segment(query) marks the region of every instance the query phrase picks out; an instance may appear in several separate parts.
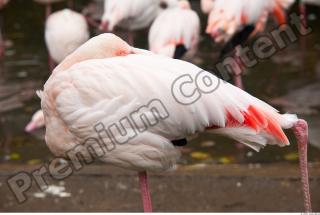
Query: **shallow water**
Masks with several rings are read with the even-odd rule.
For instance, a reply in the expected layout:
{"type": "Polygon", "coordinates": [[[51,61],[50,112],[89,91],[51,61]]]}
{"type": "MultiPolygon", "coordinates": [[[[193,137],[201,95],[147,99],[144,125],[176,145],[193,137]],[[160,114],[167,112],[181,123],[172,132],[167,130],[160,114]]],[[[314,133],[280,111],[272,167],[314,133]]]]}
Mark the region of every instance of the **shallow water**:
{"type": "MultiPolygon", "coordinates": [[[[47,55],[43,35],[43,18],[44,12],[42,7],[30,1],[20,0],[14,0],[3,12],[5,23],[3,32],[11,44],[7,49],[5,59],[0,62],[0,116],[1,120],[0,135],[0,140],[2,144],[0,162],[23,163],[35,164],[49,160],[52,156],[42,139],[43,131],[39,131],[32,135],[24,133],[24,128],[33,113],[40,108],[39,99],[34,95],[35,91],[41,87],[50,74],[47,65],[47,55]]],[[[243,79],[248,92],[266,101],[283,96],[294,89],[300,88],[319,81],[316,77],[317,70],[316,66],[319,60],[320,47],[319,20],[310,21],[313,27],[313,33],[307,37],[307,51],[302,62],[301,49],[298,42],[291,45],[270,59],[261,62],[253,68],[247,71],[243,79]]],[[[259,163],[285,161],[292,162],[297,162],[297,148],[294,141],[289,147],[281,148],[274,146],[269,146],[257,153],[247,148],[241,147],[232,140],[207,134],[203,134],[188,143],[187,147],[182,148],[182,158],[180,162],[184,164],[192,164],[201,162],[210,163],[259,163]]],[[[220,50],[207,36],[203,35],[199,52],[192,61],[207,70],[211,70],[220,50]]],[[[311,124],[312,137],[316,141],[310,145],[309,154],[310,161],[320,161],[320,148],[317,142],[317,132],[320,128],[319,117],[319,106],[311,113],[305,113],[299,117],[307,119],[311,124]]],[[[147,48],[146,32],[138,32],[137,47],[147,48]]],[[[314,8],[310,11],[320,18],[319,9],[314,8]]],[[[318,95],[314,99],[320,99],[320,92],[312,92],[318,95]]],[[[192,3],[198,11],[199,7],[197,2],[192,3]]],[[[202,15],[203,25],[205,25],[206,18],[202,15]]],[[[64,4],[59,4],[56,8],[62,8],[64,4]]],[[[294,139],[289,131],[289,138],[294,139]]],[[[285,107],[276,106],[281,110],[285,107]]]]}

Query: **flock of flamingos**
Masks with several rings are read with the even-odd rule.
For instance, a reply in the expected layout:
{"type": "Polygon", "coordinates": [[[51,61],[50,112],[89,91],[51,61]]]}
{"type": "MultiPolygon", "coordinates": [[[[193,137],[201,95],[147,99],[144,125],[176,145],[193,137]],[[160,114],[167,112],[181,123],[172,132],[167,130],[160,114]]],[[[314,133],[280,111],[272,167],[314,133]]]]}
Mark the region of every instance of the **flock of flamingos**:
{"type": "MultiPolygon", "coordinates": [[[[300,157],[300,166],[305,210],[311,212],[311,204],[308,181],[307,158],[307,123],[293,114],[281,114],[271,106],[247,93],[238,87],[221,81],[217,77],[186,61],[180,60],[187,56],[193,56],[197,49],[200,32],[200,19],[187,0],[104,0],[104,12],[100,20],[96,20],[84,13],[79,13],[70,9],[52,12],[51,4],[64,0],[33,0],[46,6],[45,40],[49,54],[49,65],[52,73],[41,91],[37,93],[41,100],[41,109],[35,113],[25,130],[29,132],[41,127],[46,126],[46,142],[51,151],[57,156],[66,156],[66,152],[83,143],[92,136],[110,144],[112,140],[109,135],[98,136],[94,126],[102,122],[107,127],[118,122],[154,99],[161,101],[168,111],[169,116],[137,134],[136,130],[144,129],[145,125],[143,120],[134,127],[128,122],[120,125],[130,137],[125,144],[117,144],[115,148],[98,158],[102,161],[116,166],[138,171],[139,175],[143,206],[146,212],[151,212],[152,208],[147,179],[146,171],[163,171],[175,168],[176,161],[180,158],[178,147],[188,137],[204,131],[227,136],[258,151],[268,144],[283,146],[289,145],[289,141],[282,129],[293,129],[297,139],[300,157]],[[178,103],[173,96],[179,90],[188,95],[201,91],[190,84],[199,77],[201,71],[202,87],[210,88],[206,81],[220,83],[216,89],[209,92],[202,89],[201,94],[197,100],[189,104],[178,103]],[[134,30],[149,28],[149,51],[140,49],[134,47],[134,30]],[[89,27],[96,28],[103,32],[113,32],[116,27],[124,29],[128,31],[127,42],[112,33],[103,33],[90,39],[89,27]],[[190,78],[190,82],[186,82],[178,88],[172,88],[172,84],[178,79],[186,76],[190,78]]],[[[232,52],[257,33],[264,30],[269,16],[273,17],[280,25],[286,21],[286,10],[293,4],[295,0],[201,0],[202,13],[208,14],[208,22],[205,31],[214,41],[226,44],[221,57],[232,52]]],[[[143,109],[144,117],[156,114],[153,110],[143,109]]],[[[9,0],[0,0],[0,7],[4,7],[9,0]]],[[[123,133],[118,132],[114,138],[123,138],[123,133]]],[[[68,7],[72,8],[73,3],[69,1],[68,7]]]]}

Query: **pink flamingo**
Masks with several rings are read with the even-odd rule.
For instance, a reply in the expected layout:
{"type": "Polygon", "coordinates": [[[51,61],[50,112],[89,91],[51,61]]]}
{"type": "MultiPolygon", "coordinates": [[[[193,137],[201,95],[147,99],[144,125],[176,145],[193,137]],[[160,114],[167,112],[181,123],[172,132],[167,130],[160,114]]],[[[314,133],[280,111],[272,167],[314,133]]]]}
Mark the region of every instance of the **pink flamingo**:
{"type": "Polygon", "coordinates": [[[133,44],[134,40],[132,31],[144,29],[150,26],[152,22],[157,16],[161,11],[161,2],[163,2],[169,7],[176,4],[177,0],[121,0],[123,1],[115,0],[105,0],[104,9],[104,13],[102,17],[102,21],[100,26],[100,30],[107,32],[111,32],[116,28],[114,27],[119,27],[128,31],[128,40],[129,44],[133,44]]]}
{"type": "MultiPolygon", "coordinates": [[[[264,30],[269,13],[272,12],[280,25],[286,23],[286,16],[284,10],[293,4],[294,0],[273,0],[269,1],[261,0],[232,0],[228,1],[222,0],[215,0],[211,11],[209,15],[206,31],[217,43],[221,42],[225,42],[224,48],[222,49],[220,57],[222,59],[227,55],[234,51],[236,47],[246,42],[250,36],[255,34],[264,30]]],[[[236,86],[243,88],[241,77],[241,70],[237,69],[234,69],[234,82],[236,86]]]]}
{"type": "Polygon", "coordinates": [[[185,55],[193,56],[197,50],[199,40],[200,28],[200,20],[196,12],[192,11],[189,1],[183,0],[178,3],[177,7],[169,8],[165,10],[156,18],[151,27],[149,31],[149,48],[152,52],[174,58],[179,59],[185,55]]]}
{"type": "Polygon", "coordinates": [[[58,156],[65,156],[68,151],[86,142],[87,138],[99,138],[101,144],[91,145],[96,151],[103,150],[98,145],[111,146],[117,141],[113,148],[104,154],[98,157],[101,161],[120,167],[138,171],[144,208],[147,213],[152,211],[151,200],[148,187],[146,171],[163,171],[175,168],[176,162],[179,157],[179,152],[174,145],[175,141],[206,130],[213,133],[228,136],[256,150],[260,149],[269,144],[283,146],[289,145],[289,141],[282,129],[293,129],[298,141],[299,152],[306,211],[311,211],[307,164],[307,123],[290,114],[280,114],[274,108],[234,86],[219,79],[215,76],[190,63],[165,57],[132,47],[118,37],[112,34],[102,34],[91,39],[66,58],[61,64],[57,66],[44,86],[44,90],[38,92],[45,118],[46,126],[46,142],[51,151],[58,156]],[[104,135],[112,131],[105,129],[112,125],[122,126],[125,131],[114,132],[110,135],[97,136],[97,124],[104,135]],[[155,111],[154,107],[140,109],[155,99],[162,104],[159,112],[159,102],[155,111]],[[132,115],[138,110],[152,123],[147,126],[146,121],[132,115]],[[206,92],[190,101],[192,93],[201,92],[206,92]],[[210,80],[211,86],[217,86],[212,90],[206,83],[210,80]],[[190,77],[181,81],[182,77],[190,77]],[[124,119],[130,120],[124,123],[124,119]]]}

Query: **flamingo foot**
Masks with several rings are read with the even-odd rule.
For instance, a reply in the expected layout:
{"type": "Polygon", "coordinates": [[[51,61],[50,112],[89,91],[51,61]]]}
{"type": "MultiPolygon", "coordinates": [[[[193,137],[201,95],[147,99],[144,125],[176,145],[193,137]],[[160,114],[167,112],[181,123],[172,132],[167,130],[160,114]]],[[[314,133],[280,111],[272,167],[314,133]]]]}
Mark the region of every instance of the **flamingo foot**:
{"type": "Polygon", "coordinates": [[[149,190],[147,178],[147,174],[146,171],[143,171],[138,173],[139,177],[141,193],[142,200],[143,204],[144,212],[150,213],[151,211],[152,213],[152,204],[149,190]]]}
{"type": "Polygon", "coordinates": [[[304,194],[304,204],[305,212],[312,212],[311,200],[310,193],[309,183],[308,168],[307,152],[308,140],[308,125],[306,121],[304,120],[299,119],[295,124],[293,128],[293,131],[296,137],[298,145],[299,153],[299,158],[301,177],[303,196],[304,194]]]}

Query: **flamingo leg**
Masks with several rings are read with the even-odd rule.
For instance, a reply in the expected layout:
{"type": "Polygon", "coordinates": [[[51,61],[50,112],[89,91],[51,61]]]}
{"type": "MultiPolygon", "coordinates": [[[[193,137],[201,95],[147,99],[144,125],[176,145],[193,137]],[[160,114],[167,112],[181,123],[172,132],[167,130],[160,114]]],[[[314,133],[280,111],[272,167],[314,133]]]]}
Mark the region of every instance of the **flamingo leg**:
{"type": "Polygon", "coordinates": [[[0,12],[0,59],[4,56],[5,52],[5,48],[4,41],[2,34],[3,20],[3,16],[1,10],[0,12]]]}
{"type": "Polygon", "coordinates": [[[143,171],[138,173],[139,177],[140,187],[141,191],[141,195],[143,204],[144,212],[152,212],[152,204],[149,190],[147,178],[147,174],[146,171],[143,171]]]}
{"type": "Polygon", "coordinates": [[[128,44],[132,46],[134,45],[134,36],[132,31],[129,31],[128,34],[128,44]]]}
{"type": "Polygon", "coordinates": [[[236,63],[237,64],[233,65],[233,79],[235,86],[236,86],[241,89],[244,89],[244,87],[242,79],[242,71],[244,68],[239,57],[237,56],[240,56],[241,48],[238,45],[235,49],[236,53],[234,56],[236,63]]]}
{"type": "Polygon", "coordinates": [[[299,159],[301,176],[302,188],[304,198],[304,202],[305,212],[312,212],[311,201],[309,184],[308,167],[307,153],[308,139],[308,125],[306,121],[299,119],[297,123],[294,125],[293,130],[297,140],[299,152],[299,159]]]}
{"type": "Polygon", "coordinates": [[[46,19],[49,17],[52,12],[52,7],[50,3],[49,2],[46,6],[46,12],[45,16],[46,14],[46,19]]]}
{"type": "Polygon", "coordinates": [[[48,64],[50,72],[52,72],[54,69],[56,65],[49,52],[48,53],[48,64]]]}
{"type": "MultiPolygon", "coordinates": [[[[306,32],[306,30],[305,29],[307,25],[306,12],[306,7],[304,3],[300,2],[299,9],[300,7],[300,14],[302,18],[301,25],[300,23],[300,28],[302,32],[301,32],[304,36],[306,32]]],[[[306,38],[304,37],[302,37],[300,42],[301,48],[302,58],[303,62],[303,66],[304,66],[304,62],[306,47],[306,38]]]]}
{"type": "Polygon", "coordinates": [[[242,78],[241,74],[234,74],[233,77],[234,82],[235,86],[236,86],[241,89],[244,89],[243,85],[242,78]]]}
{"type": "Polygon", "coordinates": [[[68,0],[68,8],[73,9],[74,9],[74,1],[72,0],[68,0]]]}
{"type": "Polygon", "coordinates": [[[5,48],[3,39],[1,34],[1,30],[0,32],[0,59],[4,56],[5,52],[5,48]]]}

